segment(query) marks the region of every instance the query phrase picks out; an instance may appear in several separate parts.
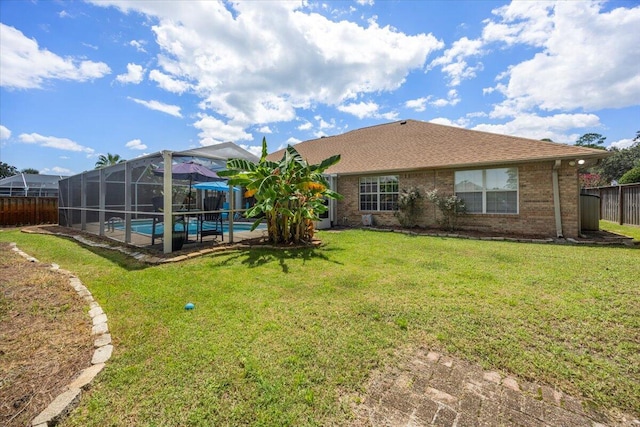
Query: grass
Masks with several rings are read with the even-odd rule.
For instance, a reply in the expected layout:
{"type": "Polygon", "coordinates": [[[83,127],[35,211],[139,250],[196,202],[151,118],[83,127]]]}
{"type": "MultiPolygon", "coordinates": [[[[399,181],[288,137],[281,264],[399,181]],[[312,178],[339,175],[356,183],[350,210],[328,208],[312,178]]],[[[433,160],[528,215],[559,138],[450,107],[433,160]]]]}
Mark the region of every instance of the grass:
{"type": "Polygon", "coordinates": [[[62,423],[66,426],[140,425],[326,425],[346,423],[351,415],[348,397],[362,392],[371,371],[393,361],[395,350],[420,346],[449,353],[489,368],[549,384],[604,409],[616,408],[640,416],[640,250],[627,248],[545,245],[409,236],[400,234],[352,230],[339,233],[320,232],[324,246],[314,250],[275,250],[257,249],[197,258],[177,264],[147,267],[114,252],[86,249],[71,241],[49,236],[0,232],[0,240],[16,241],[19,247],[44,262],[55,262],[77,273],[107,313],[115,347],[114,356],[73,415],[62,423]],[[192,312],[182,309],[187,301],[196,304],[192,312]]]}
{"type": "Polygon", "coordinates": [[[637,241],[640,241],[640,226],[624,225],[619,225],[618,223],[604,220],[600,220],[599,225],[600,229],[614,233],[627,236],[632,238],[637,241]]]}

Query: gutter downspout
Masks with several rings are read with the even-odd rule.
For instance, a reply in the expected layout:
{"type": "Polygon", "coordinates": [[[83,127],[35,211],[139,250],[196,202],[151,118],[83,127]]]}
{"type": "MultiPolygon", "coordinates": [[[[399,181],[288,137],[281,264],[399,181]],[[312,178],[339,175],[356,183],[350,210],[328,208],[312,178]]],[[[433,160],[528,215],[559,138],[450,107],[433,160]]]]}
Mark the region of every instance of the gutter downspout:
{"type": "Polygon", "coordinates": [[[558,239],[563,237],[562,223],[561,216],[560,193],[559,187],[558,170],[561,165],[561,160],[555,160],[555,163],[553,167],[552,176],[553,189],[554,207],[556,228],[556,232],[558,239]]]}
{"type": "MultiPolygon", "coordinates": [[[[338,224],[337,217],[337,200],[333,199],[329,199],[329,214],[330,228],[338,224]]],[[[329,188],[332,190],[337,192],[337,181],[338,177],[337,174],[331,174],[329,177],[329,188]]]]}

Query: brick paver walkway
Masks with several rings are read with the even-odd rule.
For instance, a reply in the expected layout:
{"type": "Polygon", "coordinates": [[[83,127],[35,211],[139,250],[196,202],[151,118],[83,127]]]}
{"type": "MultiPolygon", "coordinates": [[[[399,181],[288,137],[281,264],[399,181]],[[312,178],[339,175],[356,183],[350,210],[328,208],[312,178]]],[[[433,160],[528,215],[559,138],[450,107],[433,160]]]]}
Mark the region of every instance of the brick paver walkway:
{"type": "Polygon", "coordinates": [[[587,409],[581,401],[549,387],[522,381],[490,371],[483,371],[480,367],[433,352],[420,350],[400,366],[378,375],[372,379],[363,402],[357,410],[359,418],[356,424],[378,426],[549,426],[579,427],[588,426],[629,426],[640,427],[640,421],[624,416],[613,420],[604,415],[587,409]]]}

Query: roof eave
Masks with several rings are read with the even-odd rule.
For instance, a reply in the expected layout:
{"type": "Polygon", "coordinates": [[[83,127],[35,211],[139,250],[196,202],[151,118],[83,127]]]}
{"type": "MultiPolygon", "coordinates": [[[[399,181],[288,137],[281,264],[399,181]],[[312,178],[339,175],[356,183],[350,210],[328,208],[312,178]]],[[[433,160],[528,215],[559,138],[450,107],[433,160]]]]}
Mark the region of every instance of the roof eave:
{"type": "Polygon", "coordinates": [[[535,158],[523,159],[512,159],[497,161],[451,164],[432,165],[421,167],[405,168],[385,169],[356,171],[338,172],[334,172],[329,169],[327,173],[344,176],[370,174],[378,175],[383,174],[405,173],[428,170],[459,169],[464,169],[476,167],[482,167],[508,165],[513,165],[527,163],[549,162],[557,160],[570,161],[600,159],[608,157],[614,153],[604,151],[601,153],[585,153],[581,155],[577,155],[572,153],[558,156],[547,156],[535,158]]]}

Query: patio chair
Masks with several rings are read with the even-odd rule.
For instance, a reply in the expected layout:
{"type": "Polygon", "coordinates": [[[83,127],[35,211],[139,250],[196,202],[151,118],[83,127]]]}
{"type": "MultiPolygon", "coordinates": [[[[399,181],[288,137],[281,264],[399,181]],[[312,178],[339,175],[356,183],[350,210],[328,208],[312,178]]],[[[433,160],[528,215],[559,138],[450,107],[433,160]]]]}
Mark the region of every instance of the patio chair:
{"type": "Polygon", "coordinates": [[[229,210],[229,202],[226,202],[226,201],[222,203],[222,209],[224,212],[222,213],[222,217],[223,221],[228,220],[228,212],[225,212],[229,210]]]}
{"type": "MultiPolygon", "coordinates": [[[[183,242],[186,240],[187,225],[184,216],[179,215],[173,217],[172,233],[174,242],[172,242],[172,246],[176,251],[176,246],[182,247],[182,243],[175,242],[177,237],[181,238],[183,242]]],[[[151,242],[153,246],[155,243],[155,239],[158,238],[162,239],[164,236],[164,231],[160,231],[158,225],[163,224],[163,217],[154,214],[152,221],[151,242]]],[[[164,211],[164,196],[157,196],[152,198],[153,212],[160,213],[164,211]]]]}
{"type": "Polygon", "coordinates": [[[222,202],[222,195],[209,197],[204,198],[204,213],[199,218],[199,226],[200,242],[202,242],[203,237],[211,235],[215,236],[213,240],[217,239],[217,236],[221,236],[221,240],[224,241],[223,230],[223,220],[220,212],[210,212],[213,211],[217,211],[221,208],[222,202]]]}

